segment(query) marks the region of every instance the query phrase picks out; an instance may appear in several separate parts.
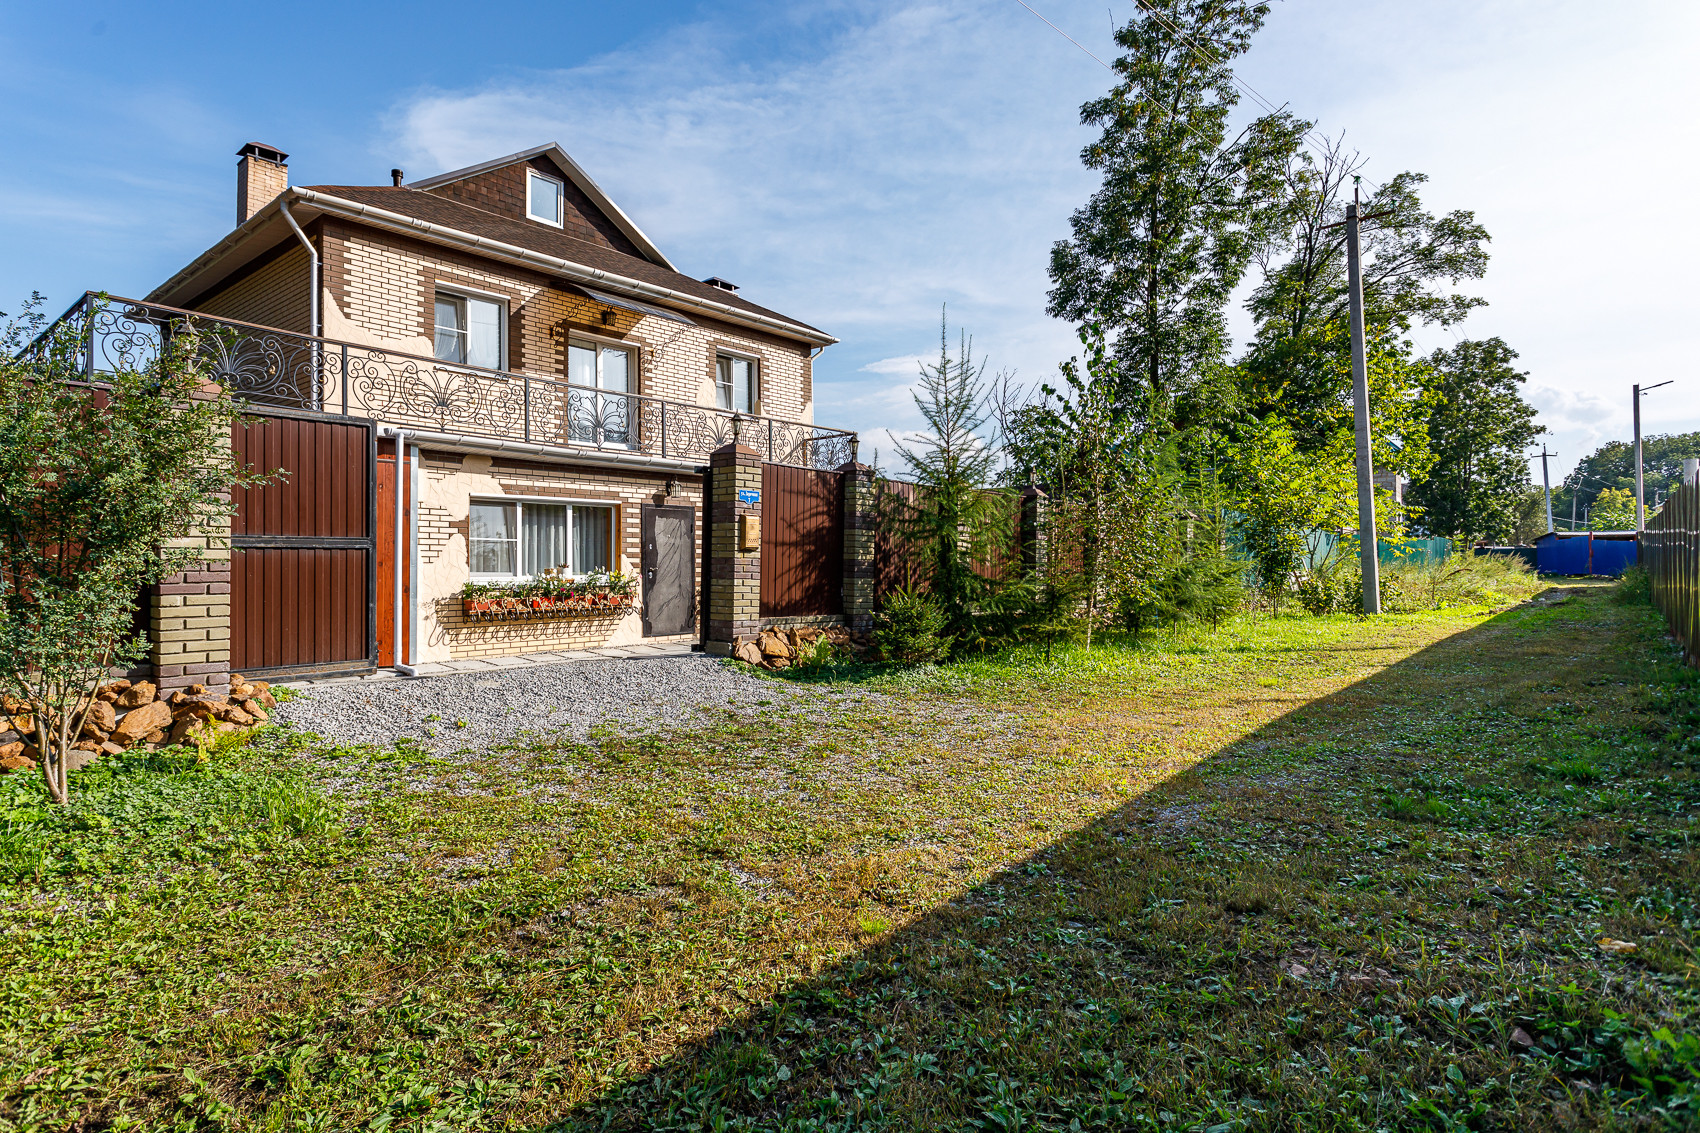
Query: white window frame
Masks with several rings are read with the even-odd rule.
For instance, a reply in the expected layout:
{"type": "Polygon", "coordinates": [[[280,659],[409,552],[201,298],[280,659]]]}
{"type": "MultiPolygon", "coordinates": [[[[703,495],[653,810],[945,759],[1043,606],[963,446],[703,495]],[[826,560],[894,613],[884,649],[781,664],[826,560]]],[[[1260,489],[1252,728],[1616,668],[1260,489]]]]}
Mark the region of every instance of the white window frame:
{"type": "Polygon", "coordinates": [[[528,219],[558,228],[564,228],[565,199],[564,182],[527,165],[526,182],[526,214],[528,219]],[[552,185],[555,191],[556,207],[556,219],[551,219],[535,212],[533,200],[534,188],[539,181],[552,185]]]}
{"type": "MultiPolygon", "coordinates": [[[[724,348],[715,348],[715,407],[725,412],[742,412],[730,407],[722,408],[719,403],[720,386],[719,381],[719,364],[721,358],[733,359],[748,362],[751,368],[751,407],[748,412],[752,415],[760,415],[762,399],[762,368],[760,356],[724,348]]],[[[735,405],[736,398],[732,399],[735,405]]]]}
{"type": "MultiPolygon", "coordinates": [[[[569,532],[567,544],[571,556],[576,545],[577,508],[595,508],[609,511],[610,539],[608,571],[618,570],[621,551],[618,504],[607,500],[577,499],[541,496],[472,496],[469,501],[469,522],[467,534],[467,550],[469,566],[472,561],[470,507],[478,505],[517,505],[515,550],[516,572],[509,574],[468,571],[473,582],[524,582],[535,576],[516,570],[524,561],[524,506],[529,503],[535,505],[564,506],[569,509],[569,532]]],[[[577,569],[578,563],[570,563],[568,573],[573,579],[583,578],[590,571],[577,569]]]]}
{"type": "MultiPolygon", "coordinates": [[[[498,293],[488,292],[451,283],[437,282],[434,288],[432,312],[432,338],[433,355],[440,364],[451,366],[465,366],[476,369],[490,369],[506,373],[508,354],[509,297],[498,293]],[[497,329],[497,367],[481,367],[469,362],[458,362],[436,356],[436,343],[438,330],[436,322],[436,304],[439,296],[459,300],[464,305],[469,300],[477,300],[494,304],[498,308],[497,329]]],[[[470,323],[462,333],[470,334],[470,323]]]]}
{"type": "Polygon", "coordinates": [[[616,396],[640,394],[641,381],[641,348],[629,342],[618,339],[601,337],[574,330],[568,336],[569,351],[573,346],[592,349],[596,359],[596,385],[592,387],[573,383],[570,368],[565,376],[566,383],[577,389],[595,389],[616,396]],[[603,349],[615,349],[628,354],[628,389],[624,391],[611,391],[602,386],[602,353],[603,349]]]}

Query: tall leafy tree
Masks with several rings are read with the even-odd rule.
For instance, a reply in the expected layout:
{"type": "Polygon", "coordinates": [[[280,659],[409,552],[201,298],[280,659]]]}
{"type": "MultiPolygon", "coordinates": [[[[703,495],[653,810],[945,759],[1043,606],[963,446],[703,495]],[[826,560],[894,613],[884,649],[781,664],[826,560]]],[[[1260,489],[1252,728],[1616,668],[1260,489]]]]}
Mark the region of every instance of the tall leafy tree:
{"type": "MultiPolygon", "coordinates": [[[[1300,449],[1314,452],[1333,446],[1341,429],[1351,429],[1347,260],[1343,220],[1362,161],[1334,139],[1313,152],[1297,151],[1285,171],[1290,226],[1280,241],[1265,244],[1256,259],[1262,276],[1246,306],[1256,322],[1255,338],[1238,366],[1245,408],[1261,419],[1274,415],[1287,422],[1300,449]]],[[[1369,217],[1361,238],[1366,328],[1373,386],[1381,369],[1380,388],[1372,388],[1372,430],[1379,443],[1385,439],[1392,447],[1376,452],[1376,466],[1420,477],[1422,447],[1413,431],[1420,425],[1427,370],[1404,335],[1419,324],[1452,325],[1485,301],[1457,290],[1459,282],[1486,274],[1488,233],[1466,209],[1436,217],[1423,207],[1419,192],[1425,176],[1407,171],[1366,192],[1362,212],[1369,217]]]]}
{"type": "Polygon", "coordinates": [[[1245,51],[1267,14],[1269,5],[1241,0],[1144,0],[1137,15],[1116,33],[1118,81],[1108,94],[1081,107],[1082,123],[1101,128],[1101,135],[1081,153],[1085,165],[1104,174],[1101,187],[1071,219],[1072,236],[1053,247],[1048,313],[1078,323],[1100,320],[1110,336],[1118,363],[1116,401],[1126,411],[1164,419],[1175,395],[1193,385],[1224,356],[1229,343],[1223,309],[1260,245],[1282,227],[1286,170],[1308,124],[1282,111],[1257,117],[1229,139],[1229,119],[1239,99],[1229,62],[1245,51]]]}
{"type": "MultiPolygon", "coordinates": [[[[1570,477],[1554,491],[1555,519],[1562,528],[1568,525],[1573,500],[1580,530],[1582,516],[1590,510],[1605,490],[1617,489],[1629,492],[1632,504],[1634,485],[1634,447],[1629,441],[1612,441],[1600,447],[1580,461],[1570,477]]],[[[1682,434],[1664,434],[1643,437],[1643,474],[1648,509],[1679,486],[1683,459],[1700,457],[1700,431],[1682,434]]]]}
{"type": "Polygon", "coordinates": [[[1406,499],[1420,511],[1419,525],[1432,535],[1507,540],[1512,536],[1530,481],[1526,449],[1533,439],[1547,430],[1535,422],[1536,411],[1523,399],[1521,389],[1528,375],[1512,365],[1518,354],[1497,337],[1481,341],[1466,340],[1431,355],[1432,390],[1438,396],[1427,421],[1428,441],[1436,460],[1426,476],[1412,484],[1406,499]]]}

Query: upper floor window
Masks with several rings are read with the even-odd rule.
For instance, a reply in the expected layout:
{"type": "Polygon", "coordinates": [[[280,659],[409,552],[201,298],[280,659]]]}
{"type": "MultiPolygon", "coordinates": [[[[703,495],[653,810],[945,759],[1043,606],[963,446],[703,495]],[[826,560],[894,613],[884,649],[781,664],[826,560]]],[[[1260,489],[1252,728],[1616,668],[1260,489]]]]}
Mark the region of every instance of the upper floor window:
{"type": "Polygon", "coordinates": [[[439,291],[435,297],[434,353],[438,359],[452,363],[492,369],[502,369],[502,348],[504,304],[490,299],[439,291]]]}
{"type": "Polygon", "coordinates": [[[758,402],[758,380],[757,365],[753,360],[727,355],[718,355],[717,360],[717,374],[716,391],[718,408],[743,413],[753,413],[758,402]]]}
{"type": "Polygon", "coordinates": [[[563,227],[564,199],[564,187],[562,182],[532,169],[527,170],[527,216],[531,219],[559,227],[563,227]]]}

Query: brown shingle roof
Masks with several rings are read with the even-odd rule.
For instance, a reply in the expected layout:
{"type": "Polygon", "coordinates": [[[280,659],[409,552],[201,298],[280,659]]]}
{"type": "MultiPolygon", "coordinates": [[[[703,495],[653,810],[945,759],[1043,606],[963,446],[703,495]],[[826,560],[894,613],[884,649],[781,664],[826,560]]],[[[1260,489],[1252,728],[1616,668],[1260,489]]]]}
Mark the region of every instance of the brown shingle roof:
{"type": "Polygon", "coordinates": [[[635,256],[585,241],[535,223],[519,221],[431,193],[403,187],[317,185],[304,187],[312,191],[379,208],[565,260],[591,268],[606,271],[789,323],[824,335],[818,328],[748,301],[732,293],[635,256]]]}

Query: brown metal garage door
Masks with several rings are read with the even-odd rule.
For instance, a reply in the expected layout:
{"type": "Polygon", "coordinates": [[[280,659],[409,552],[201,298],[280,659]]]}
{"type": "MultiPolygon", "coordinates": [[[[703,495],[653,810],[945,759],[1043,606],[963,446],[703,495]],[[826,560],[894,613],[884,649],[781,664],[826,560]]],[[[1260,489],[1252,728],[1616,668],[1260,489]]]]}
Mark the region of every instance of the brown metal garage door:
{"type": "Polygon", "coordinates": [[[264,473],[281,468],[284,473],[262,487],[236,490],[232,539],[231,660],[232,670],[269,679],[372,671],[376,664],[372,598],[375,569],[373,475],[375,436],[372,422],[270,413],[263,418],[244,418],[232,428],[232,445],[238,461],[264,473]]]}

